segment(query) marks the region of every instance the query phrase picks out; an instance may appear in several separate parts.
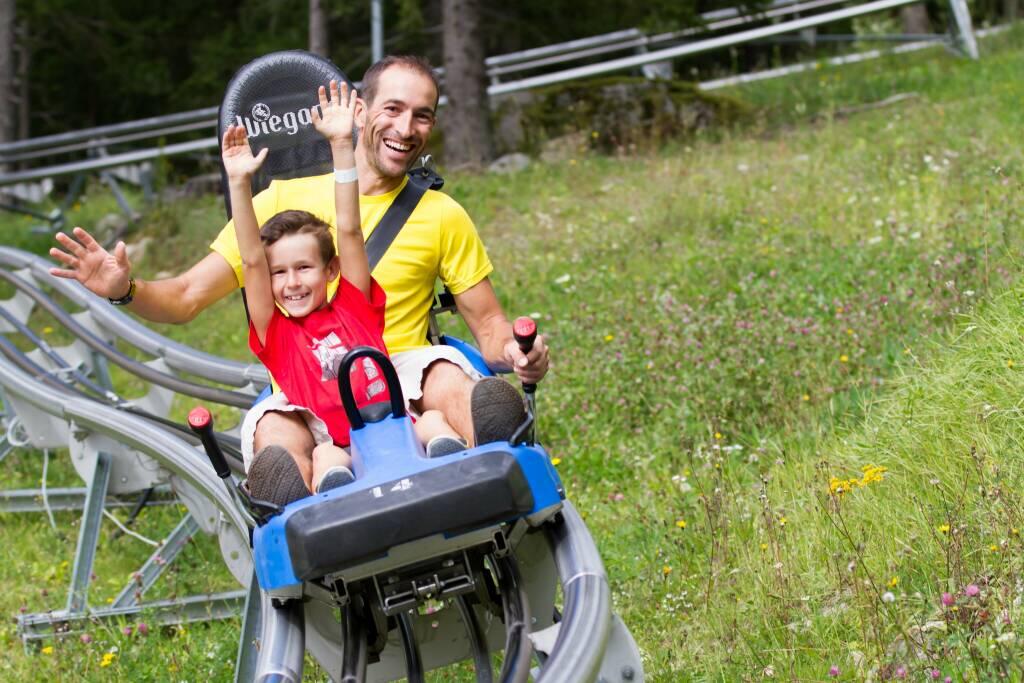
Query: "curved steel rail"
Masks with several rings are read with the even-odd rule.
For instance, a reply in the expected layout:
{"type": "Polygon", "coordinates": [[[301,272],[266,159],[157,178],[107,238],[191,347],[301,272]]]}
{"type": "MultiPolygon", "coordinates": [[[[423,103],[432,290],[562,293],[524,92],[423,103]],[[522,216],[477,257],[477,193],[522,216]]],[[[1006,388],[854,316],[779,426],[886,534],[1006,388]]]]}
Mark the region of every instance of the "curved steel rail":
{"type": "Polygon", "coordinates": [[[593,680],[598,673],[611,627],[611,611],[610,590],[602,561],[588,529],[570,502],[566,499],[561,512],[561,519],[550,527],[549,536],[563,591],[563,613],[558,639],[538,678],[545,683],[570,683],[582,680],[593,680]]]}
{"type": "Polygon", "coordinates": [[[247,535],[248,529],[244,517],[208,462],[192,447],[176,436],[147,420],[98,403],[90,399],[69,395],[32,379],[4,357],[0,357],[0,385],[6,394],[16,397],[47,414],[73,422],[80,429],[107,436],[156,460],[161,466],[193,487],[214,504],[225,520],[240,533],[247,535]]]}
{"type": "Polygon", "coordinates": [[[55,277],[49,274],[49,270],[54,264],[43,257],[10,247],[0,246],[0,266],[28,270],[38,282],[44,282],[60,294],[88,311],[91,317],[101,328],[151,356],[162,358],[170,368],[231,386],[242,387],[252,384],[258,390],[269,383],[269,376],[261,364],[247,364],[207,354],[158,334],[90,292],[78,282],[55,277]]]}
{"type": "Polygon", "coordinates": [[[37,287],[23,278],[8,271],[0,268],[0,279],[12,284],[20,292],[27,296],[88,347],[122,368],[147,381],[183,394],[226,405],[242,408],[249,408],[253,400],[252,396],[222,389],[194,383],[160,371],[133,359],[120,352],[72,317],[37,287]]]}

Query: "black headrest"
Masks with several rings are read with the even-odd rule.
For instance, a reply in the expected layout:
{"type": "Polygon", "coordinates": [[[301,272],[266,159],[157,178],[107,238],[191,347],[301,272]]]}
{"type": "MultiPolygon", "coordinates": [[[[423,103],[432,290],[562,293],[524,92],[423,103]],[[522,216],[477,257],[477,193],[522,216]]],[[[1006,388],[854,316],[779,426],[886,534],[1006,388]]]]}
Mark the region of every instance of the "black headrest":
{"type": "MultiPolygon", "coordinates": [[[[266,188],[273,179],[284,179],[322,174],[331,171],[332,162],[329,144],[311,125],[309,109],[318,103],[317,90],[320,85],[327,86],[332,79],[354,85],[337,66],[320,56],[300,50],[271,53],[256,59],[242,67],[228,83],[220,109],[218,120],[218,140],[222,139],[224,131],[229,124],[245,125],[254,154],[265,148],[270,149],[267,159],[253,180],[253,193],[266,188]]],[[[232,213],[228,193],[225,188],[225,207],[229,218],[232,213]]]]}

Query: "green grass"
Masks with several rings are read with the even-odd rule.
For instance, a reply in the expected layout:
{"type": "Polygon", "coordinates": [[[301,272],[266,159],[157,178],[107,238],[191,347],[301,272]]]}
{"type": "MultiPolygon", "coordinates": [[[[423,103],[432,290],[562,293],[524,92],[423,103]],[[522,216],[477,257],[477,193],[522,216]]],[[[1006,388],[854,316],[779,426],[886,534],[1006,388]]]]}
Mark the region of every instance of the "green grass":
{"type": "MultiPolygon", "coordinates": [[[[901,667],[919,681],[934,667],[957,680],[1021,679],[1020,650],[1009,636],[1021,615],[1020,494],[1019,372],[1023,371],[1018,254],[1021,248],[1024,48],[1019,31],[984,42],[985,58],[974,64],[934,51],[750,85],[730,92],[760,113],[738,127],[616,159],[584,152],[557,165],[536,165],[516,176],[450,175],[447,187],[475,219],[496,265],[495,284],[510,315],[535,313],[553,348],[553,369],[539,390],[540,432],[601,549],[617,607],[640,645],[651,680],[735,680],[774,675],[802,680],[825,679],[834,664],[845,680],[896,678],[901,667]],[[840,495],[830,493],[830,479],[858,478],[867,464],[887,467],[881,479],[840,495]],[[841,109],[904,91],[917,96],[894,106],[845,116],[841,109]],[[956,604],[942,607],[942,592],[950,593],[956,604]]],[[[223,679],[231,666],[235,622],[127,636],[99,628],[92,643],[62,641],[51,654],[22,653],[10,621],[0,636],[11,655],[0,666],[0,679],[85,678],[223,679]],[[99,669],[102,654],[119,647],[111,667],[99,669]]],[[[71,558],[74,516],[60,516],[54,533],[43,516],[0,518],[6,561],[0,567],[0,613],[61,605],[61,561],[71,558]]],[[[144,275],[177,270],[199,259],[222,222],[218,198],[156,208],[140,231],[161,241],[137,266],[144,275]]],[[[177,339],[221,355],[245,359],[243,316],[233,297],[188,326],[158,328],[177,339]]],[[[214,542],[204,539],[181,580],[190,587],[226,579],[214,542]]],[[[104,583],[146,551],[124,538],[102,552],[98,599],[117,589],[104,583]]],[[[38,476],[38,463],[20,454],[0,464],[6,480],[25,483],[38,476]]],[[[142,523],[157,537],[174,525],[171,511],[145,512],[142,523]]],[[[19,243],[41,252],[46,240],[19,243]]],[[[55,463],[55,477],[75,477],[55,463]]]]}

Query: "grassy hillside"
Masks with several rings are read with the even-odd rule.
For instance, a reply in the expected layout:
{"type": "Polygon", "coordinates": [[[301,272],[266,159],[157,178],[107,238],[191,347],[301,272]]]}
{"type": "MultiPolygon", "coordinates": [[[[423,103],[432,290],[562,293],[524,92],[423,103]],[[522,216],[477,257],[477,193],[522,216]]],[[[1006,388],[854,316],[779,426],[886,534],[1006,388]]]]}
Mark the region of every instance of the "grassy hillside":
{"type": "MultiPolygon", "coordinates": [[[[824,679],[910,678],[986,680],[1024,675],[1015,633],[1024,581],[1019,558],[1021,484],[1019,410],[1023,365],[1018,254],[1021,247],[1024,36],[1018,31],[983,43],[985,58],[974,64],[936,51],[812,73],[730,91],[760,114],[737,128],[615,159],[586,153],[511,176],[449,176],[447,187],[475,218],[496,266],[495,284],[510,314],[535,313],[553,348],[553,370],[539,390],[540,432],[600,547],[613,585],[615,606],[638,639],[651,680],[824,679]],[[890,107],[845,113],[898,92],[914,95],[890,107]]],[[[232,667],[232,623],[137,634],[97,627],[90,642],[60,642],[50,652],[22,654],[10,621],[0,638],[12,655],[0,664],[0,679],[87,678],[223,679],[232,667]]],[[[0,612],[58,605],[75,538],[74,516],[59,515],[54,532],[44,518],[0,517],[5,561],[0,565],[0,612]]],[[[222,221],[218,199],[156,207],[139,233],[157,239],[137,266],[145,275],[178,270],[199,258],[222,221]]],[[[233,297],[189,326],[159,328],[176,338],[220,355],[245,358],[242,309],[233,297]]],[[[204,539],[171,587],[230,586],[214,544],[204,539]]],[[[106,599],[145,548],[124,537],[104,548],[96,600],[106,599]]],[[[5,480],[26,485],[40,476],[38,459],[14,455],[0,464],[5,480]]],[[[167,533],[175,515],[146,511],[141,524],[147,534],[167,533]]],[[[4,224],[5,240],[41,251],[48,243],[4,224]]],[[[75,479],[58,461],[51,464],[51,483],[75,479]]]]}

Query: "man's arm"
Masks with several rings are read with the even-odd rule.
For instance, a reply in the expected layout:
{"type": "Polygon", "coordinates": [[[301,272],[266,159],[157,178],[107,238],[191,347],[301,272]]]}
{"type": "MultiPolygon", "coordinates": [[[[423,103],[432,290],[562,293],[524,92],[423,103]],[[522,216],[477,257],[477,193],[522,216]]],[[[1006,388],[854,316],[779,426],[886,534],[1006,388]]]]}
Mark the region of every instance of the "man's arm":
{"type": "Polygon", "coordinates": [[[489,279],[485,278],[473,286],[454,296],[457,307],[473,335],[489,367],[498,372],[514,371],[521,381],[528,383],[536,383],[546,374],[549,362],[549,353],[543,335],[538,335],[529,354],[522,354],[513,336],[512,326],[502,309],[489,279]]]}
{"type": "Polygon", "coordinates": [[[210,253],[184,273],[172,278],[153,281],[136,280],[136,290],[134,301],[127,307],[138,315],[153,322],[178,324],[189,322],[204,310],[237,289],[238,284],[234,271],[222,255],[215,253],[210,253]]]}
{"type": "MultiPolygon", "coordinates": [[[[136,280],[136,290],[129,309],[147,320],[164,323],[182,323],[190,321],[200,312],[237,288],[237,281],[232,267],[220,254],[211,253],[183,274],[172,278],[155,281],[136,280]]],[[[55,237],[64,249],[51,248],[50,254],[67,268],[51,268],[50,273],[55,276],[77,280],[96,295],[106,298],[120,298],[128,294],[131,269],[123,242],[117,244],[112,254],[105,249],[84,229],[76,227],[71,236],[59,232],[55,237]]]]}

